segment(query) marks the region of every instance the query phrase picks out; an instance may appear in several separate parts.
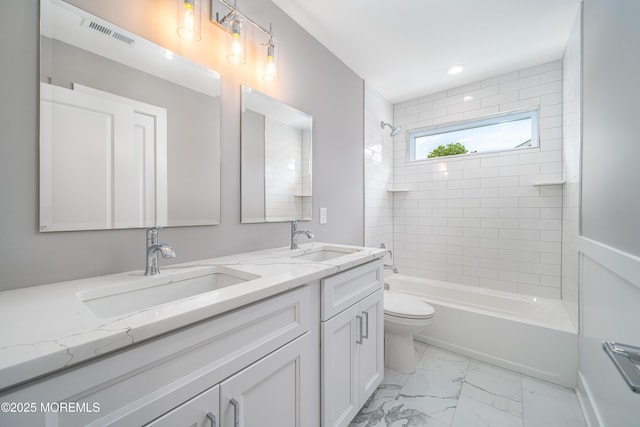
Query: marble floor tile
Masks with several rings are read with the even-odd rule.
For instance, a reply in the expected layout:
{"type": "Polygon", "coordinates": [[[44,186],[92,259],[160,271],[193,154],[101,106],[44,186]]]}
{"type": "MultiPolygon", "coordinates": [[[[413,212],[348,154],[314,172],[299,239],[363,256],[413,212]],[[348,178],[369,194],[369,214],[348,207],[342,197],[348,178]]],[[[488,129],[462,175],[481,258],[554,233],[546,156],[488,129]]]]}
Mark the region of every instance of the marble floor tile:
{"type": "Polygon", "coordinates": [[[425,352],[430,346],[426,344],[416,341],[414,341],[414,345],[416,356],[416,360],[418,360],[423,356],[425,352]]]}
{"type": "Polygon", "coordinates": [[[464,375],[464,371],[452,365],[445,365],[439,371],[427,372],[417,371],[409,377],[400,391],[397,400],[405,404],[409,408],[416,410],[449,425],[453,417],[462,386],[464,375]]]}
{"type": "Polygon", "coordinates": [[[397,385],[402,386],[406,381],[411,374],[404,374],[393,371],[389,369],[385,369],[385,374],[381,384],[397,385]]]}
{"type": "Polygon", "coordinates": [[[469,362],[469,366],[462,391],[462,395],[504,412],[505,412],[522,419],[522,375],[517,373],[494,366],[473,360],[469,362]]]}
{"type": "Polygon", "coordinates": [[[466,374],[469,363],[469,358],[441,349],[434,347],[428,347],[420,359],[417,360],[416,367],[416,371],[431,372],[436,372],[442,369],[457,370],[462,377],[466,374]]]}
{"type": "Polygon", "coordinates": [[[529,377],[523,375],[523,397],[524,427],[587,427],[579,404],[575,392],[572,390],[529,377]]]}
{"type": "Polygon", "coordinates": [[[428,415],[397,400],[392,400],[379,405],[375,410],[368,412],[361,411],[354,419],[349,427],[449,427],[449,424],[444,423],[428,415]]]}
{"type": "Polygon", "coordinates": [[[350,427],[511,427],[587,427],[574,391],[431,346],[416,342],[417,369],[415,373],[408,375],[386,370],[383,382],[354,419],[350,427]]]}
{"type": "Polygon", "coordinates": [[[451,427],[522,427],[523,423],[522,419],[506,412],[497,409],[465,396],[460,397],[451,427]]]}

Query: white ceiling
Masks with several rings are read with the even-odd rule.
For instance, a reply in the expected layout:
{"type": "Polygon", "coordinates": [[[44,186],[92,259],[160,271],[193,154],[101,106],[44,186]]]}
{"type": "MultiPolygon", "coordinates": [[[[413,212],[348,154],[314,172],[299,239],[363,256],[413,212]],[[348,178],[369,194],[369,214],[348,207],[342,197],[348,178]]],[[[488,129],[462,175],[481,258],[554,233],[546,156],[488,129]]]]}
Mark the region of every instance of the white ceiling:
{"type": "Polygon", "coordinates": [[[561,58],[573,22],[578,10],[580,0],[326,0],[271,0],[388,100],[395,103],[561,58]],[[454,64],[464,64],[466,70],[455,76],[450,76],[445,71],[454,64]]]}

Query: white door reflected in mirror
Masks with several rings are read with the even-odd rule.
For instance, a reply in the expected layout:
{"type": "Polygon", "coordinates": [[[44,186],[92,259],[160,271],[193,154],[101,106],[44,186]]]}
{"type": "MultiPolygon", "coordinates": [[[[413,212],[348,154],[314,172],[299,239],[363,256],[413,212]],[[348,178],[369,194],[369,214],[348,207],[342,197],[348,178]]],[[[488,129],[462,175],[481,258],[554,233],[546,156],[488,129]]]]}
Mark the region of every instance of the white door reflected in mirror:
{"type": "MultiPolygon", "coordinates": [[[[40,135],[40,232],[165,226],[211,225],[220,223],[220,74],[215,71],[179,55],[61,0],[42,0],[40,31],[40,82],[41,86],[40,135]]],[[[140,16],[141,25],[148,19],[140,16]]]]}

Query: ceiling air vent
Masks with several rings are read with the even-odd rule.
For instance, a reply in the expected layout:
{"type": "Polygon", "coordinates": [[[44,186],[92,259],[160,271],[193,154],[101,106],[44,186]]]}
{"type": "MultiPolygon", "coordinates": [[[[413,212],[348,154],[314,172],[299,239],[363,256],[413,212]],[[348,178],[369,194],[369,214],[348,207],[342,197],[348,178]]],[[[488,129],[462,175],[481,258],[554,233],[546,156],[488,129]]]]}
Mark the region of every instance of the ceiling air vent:
{"type": "Polygon", "coordinates": [[[112,34],[112,30],[107,27],[97,23],[93,21],[92,20],[89,24],[89,28],[90,28],[103,34],[107,36],[109,36],[112,34]]]}
{"type": "Polygon", "coordinates": [[[135,40],[123,34],[116,32],[114,32],[112,36],[114,38],[120,41],[132,46],[133,45],[136,43],[135,40]]]}
{"type": "Polygon", "coordinates": [[[90,20],[84,19],[82,25],[105,36],[109,37],[125,44],[129,46],[133,46],[137,43],[135,39],[126,35],[121,32],[116,31],[109,27],[100,23],[90,20]]]}

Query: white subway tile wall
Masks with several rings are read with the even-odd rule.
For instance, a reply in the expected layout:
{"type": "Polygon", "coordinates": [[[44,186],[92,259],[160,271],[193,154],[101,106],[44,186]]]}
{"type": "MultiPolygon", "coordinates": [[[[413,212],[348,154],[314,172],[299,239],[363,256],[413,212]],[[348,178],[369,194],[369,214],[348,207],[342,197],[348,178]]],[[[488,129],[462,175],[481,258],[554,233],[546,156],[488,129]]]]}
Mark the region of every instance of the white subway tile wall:
{"type": "Polygon", "coordinates": [[[304,196],[306,186],[303,177],[303,172],[308,169],[308,159],[303,159],[302,148],[303,144],[309,143],[308,135],[304,135],[301,130],[282,123],[266,116],[265,121],[265,209],[267,221],[291,220],[291,212],[296,212],[297,218],[302,218],[303,213],[311,213],[311,198],[304,196]]]}
{"type": "Polygon", "coordinates": [[[563,125],[563,171],[565,183],[564,187],[562,217],[562,299],[572,320],[577,328],[578,324],[578,252],[577,244],[579,233],[580,164],[581,126],[581,68],[580,13],[575,19],[565,53],[563,67],[563,125]]]}
{"type": "Polygon", "coordinates": [[[300,167],[301,171],[301,194],[299,203],[301,207],[301,218],[312,218],[312,166],[312,129],[307,128],[302,130],[302,158],[300,167]]]}
{"type": "Polygon", "coordinates": [[[562,185],[537,186],[533,183],[562,180],[562,111],[563,61],[559,60],[393,105],[393,122],[406,130],[394,138],[393,185],[409,188],[408,192],[394,193],[393,232],[395,265],[405,274],[545,297],[561,298],[561,253],[563,190],[562,185]],[[495,153],[474,154],[412,162],[408,161],[407,131],[440,124],[481,117],[509,110],[534,107],[539,111],[539,147],[495,153]]]}
{"type": "Polygon", "coordinates": [[[387,190],[393,186],[393,142],[389,134],[389,128],[381,129],[379,122],[383,121],[391,123],[393,119],[393,106],[368,85],[365,85],[365,115],[364,119],[365,149],[365,246],[377,247],[383,242],[387,248],[393,250],[393,194],[387,190]]]}

